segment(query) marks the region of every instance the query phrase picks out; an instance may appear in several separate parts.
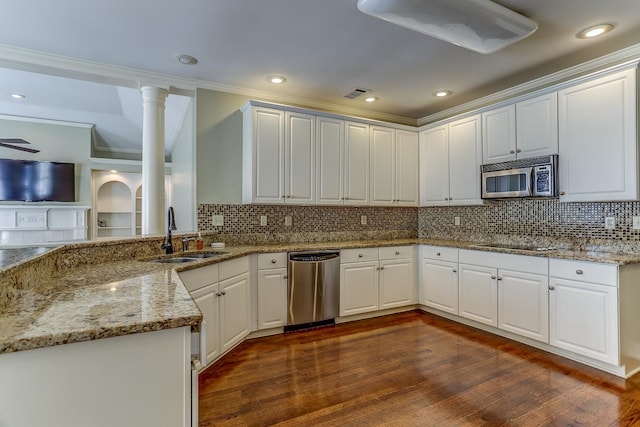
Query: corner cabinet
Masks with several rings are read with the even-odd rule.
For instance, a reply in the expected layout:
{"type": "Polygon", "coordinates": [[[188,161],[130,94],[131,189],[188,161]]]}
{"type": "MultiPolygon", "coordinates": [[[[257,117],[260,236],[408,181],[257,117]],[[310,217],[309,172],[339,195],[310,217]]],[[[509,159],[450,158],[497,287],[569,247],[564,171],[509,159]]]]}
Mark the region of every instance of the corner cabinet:
{"type": "Polygon", "coordinates": [[[607,201],[638,200],[638,160],[637,145],[636,68],[613,73],[569,87],[558,92],[559,114],[559,146],[560,202],[607,201]]]}
{"type": "Polygon", "coordinates": [[[481,115],[478,114],[424,130],[420,133],[421,189],[420,206],[428,206],[469,205],[482,204],[480,189],[480,168],[482,155],[481,115]]]}

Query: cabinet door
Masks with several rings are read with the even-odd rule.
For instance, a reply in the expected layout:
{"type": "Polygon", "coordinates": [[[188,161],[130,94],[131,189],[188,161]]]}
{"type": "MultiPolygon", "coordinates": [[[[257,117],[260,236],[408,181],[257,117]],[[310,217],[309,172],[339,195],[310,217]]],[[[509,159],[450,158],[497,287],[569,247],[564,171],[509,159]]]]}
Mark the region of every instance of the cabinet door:
{"type": "Polygon", "coordinates": [[[286,112],[285,148],[286,152],[285,173],[285,203],[310,204],[315,202],[315,116],[298,113],[286,112]]]}
{"type": "Polygon", "coordinates": [[[220,314],[219,319],[221,352],[225,352],[231,348],[249,334],[250,321],[249,286],[249,273],[245,273],[240,275],[230,278],[219,283],[220,301],[220,314]]]}
{"type": "Polygon", "coordinates": [[[634,200],[638,197],[637,184],[638,178],[636,144],[636,89],[635,70],[628,70],[603,77],[562,90],[558,92],[559,115],[559,146],[560,200],[566,202],[589,201],[634,200]]]}
{"type": "Polygon", "coordinates": [[[508,106],[482,113],[482,149],[483,163],[496,163],[516,159],[516,118],[515,105],[508,105],[508,106]]]}
{"type": "Polygon", "coordinates": [[[379,273],[377,260],[368,262],[345,264],[341,264],[340,281],[340,315],[344,316],[378,310],[379,297],[379,273]]]}
{"type": "Polygon", "coordinates": [[[263,108],[256,108],[253,112],[253,201],[257,203],[284,203],[284,139],[284,120],[285,112],[278,110],[263,108]]]}
{"type": "Polygon", "coordinates": [[[345,177],[344,188],[345,204],[358,205],[365,205],[369,203],[369,126],[365,124],[350,122],[345,122],[345,177]]]}
{"type": "Polygon", "coordinates": [[[548,279],[546,275],[532,274],[500,269],[498,273],[498,328],[540,341],[548,343],[548,279]]]}
{"type": "Polygon", "coordinates": [[[497,326],[497,306],[498,302],[497,287],[497,270],[493,268],[462,264],[459,265],[460,272],[459,283],[459,315],[479,322],[493,326],[497,326]]]}
{"type": "Polygon", "coordinates": [[[410,259],[386,261],[380,261],[379,294],[379,308],[382,309],[405,306],[415,303],[415,297],[416,293],[415,284],[414,261],[410,259]]]}
{"type": "Polygon", "coordinates": [[[520,102],[516,104],[516,133],[517,149],[516,147],[517,158],[521,159],[556,154],[558,153],[558,111],[557,92],[542,95],[532,99],[520,102]]]}
{"type": "Polygon", "coordinates": [[[458,282],[457,263],[423,259],[422,282],[423,299],[421,303],[427,306],[432,307],[451,314],[458,314],[458,282]]]}
{"type": "Polygon", "coordinates": [[[217,358],[220,354],[219,321],[219,305],[218,284],[215,283],[192,292],[191,294],[196,304],[202,313],[206,325],[205,334],[205,340],[207,360],[201,361],[203,366],[217,358]]]}
{"type": "Polygon", "coordinates": [[[316,127],[317,131],[316,138],[317,156],[316,200],[317,204],[343,204],[344,170],[344,121],[335,119],[321,117],[317,117],[316,127]]]}
{"type": "Polygon", "coordinates": [[[372,126],[370,129],[370,201],[372,205],[391,205],[395,203],[395,175],[396,171],[395,166],[395,130],[391,128],[372,126]]]}
{"type": "Polygon", "coordinates": [[[275,269],[259,270],[258,275],[257,286],[258,290],[257,294],[258,302],[258,329],[263,329],[286,326],[287,312],[287,268],[277,268],[275,269]]]}
{"type": "Polygon", "coordinates": [[[418,133],[404,130],[396,130],[395,173],[396,180],[395,197],[397,205],[402,206],[418,206],[419,198],[419,156],[418,133]]]}
{"type": "Polygon", "coordinates": [[[617,287],[573,281],[551,277],[550,282],[549,300],[550,308],[550,344],[570,351],[615,365],[619,365],[619,356],[617,294],[617,287]]]}
{"type": "Polygon", "coordinates": [[[420,201],[421,206],[445,206],[449,204],[449,125],[443,125],[437,127],[425,130],[420,133],[420,190],[421,194],[420,201]]]}
{"type": "Polygon", "coordinates": [[[452,122],[449,126],[449,169],[450,205],[456,205],[481,204],[480,166],[482,159],[481,126],[481,118],[479,114],[471,117],[452,122]]]}

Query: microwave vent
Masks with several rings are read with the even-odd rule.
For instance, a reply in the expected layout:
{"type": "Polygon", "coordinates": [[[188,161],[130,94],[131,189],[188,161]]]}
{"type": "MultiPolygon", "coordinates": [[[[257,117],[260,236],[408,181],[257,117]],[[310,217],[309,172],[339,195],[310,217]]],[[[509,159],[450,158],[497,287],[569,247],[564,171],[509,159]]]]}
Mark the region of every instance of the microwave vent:
{"type": "Polygon", "coordinates": [[[370,90],[361,88],[355,88],[350,92],[343,96],[349,99],[354,99],[366,93],[370,92],[370,90]]]}
{"type": "Polygon", "coordinates": [[[488,172],[512,169],[535,166],[543,164],[556,164],[557,160],[557,155],[551,155],[549,156],[544,156],[524,159],[483,165],[481,167],[481,172],[488,172]]]}

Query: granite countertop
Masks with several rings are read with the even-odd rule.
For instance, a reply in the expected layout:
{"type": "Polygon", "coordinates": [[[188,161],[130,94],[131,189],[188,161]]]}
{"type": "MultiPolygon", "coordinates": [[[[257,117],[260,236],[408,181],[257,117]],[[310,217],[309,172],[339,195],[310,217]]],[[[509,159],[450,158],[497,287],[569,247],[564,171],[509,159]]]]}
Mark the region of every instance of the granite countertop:
{"type": "MultiPolygon", "coordinates": [[[[15,302],[0,310],[0,354],[109,337],[198,324],[203,317],[176,272],[188,270],[255,253],[261,253],[329,249],[345,249],[420,244],[574,260],[608,263],[620,265],[640,262],[640,254],[627,254],[559,249],[541,252],[490,247],[471,242],[424,239],[403,239],[399,240],[377,240],[242,246],[231,246],[213,251],[224,251],[220,255],[182,264],[164,264],[148,262],[151,256],[144,256],[133,259],[107,262],[103,260],[55,272],[43,278],[28,289],[21,289],[15,302]]],[[[6,254],[6,263],[0,265],[2,270],[31,259],[55,254],[56,248],[32,248],[0,251],[6,254]]],[[[188,253],[177,253],[171,256],[189,255],[188,253]]]]}

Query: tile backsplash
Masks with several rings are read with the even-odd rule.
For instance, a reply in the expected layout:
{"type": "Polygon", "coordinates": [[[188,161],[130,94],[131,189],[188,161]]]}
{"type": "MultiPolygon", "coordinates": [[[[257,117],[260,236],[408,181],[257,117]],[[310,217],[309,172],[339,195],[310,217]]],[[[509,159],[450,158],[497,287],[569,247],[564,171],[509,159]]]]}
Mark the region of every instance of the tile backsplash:
{"type": "Polygon", "coordinates": [[[477,206],[404,208],[388,207],[250,205],[200,204],[198,208],[198,228],[223,241],[241,243],[261,242],[266,243],[380,239],[391,238],[424,238],[475,241],[495,241],[508,238],[531,239],[541,242],[551,242],[569,247],[595,245],[616,251],[640,251],[640,230],[632,230],[633,216],[640,216],[640,202],[561,203],[556,199],[520,199],[493,201],[477,206]],[[615,217],[616,225],[614,230],[605,229],[604,222],[607,216],[615,217]],[[224,226],[213,226],[213,215],[223,215],[224,226]],[[267,216],[267,226],[260,225],[261,216],[267,216]],[[285,225],[285,217],[291,217],[291,226],[285,225]],[[455,225],[455,217],[460,217],[460,225],[455,225]],[[362,216],[366,216],[366,225],[361,224],[362,216]]]}

